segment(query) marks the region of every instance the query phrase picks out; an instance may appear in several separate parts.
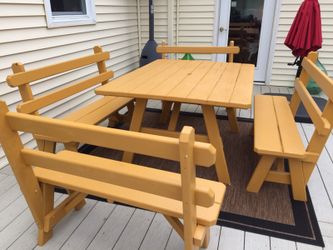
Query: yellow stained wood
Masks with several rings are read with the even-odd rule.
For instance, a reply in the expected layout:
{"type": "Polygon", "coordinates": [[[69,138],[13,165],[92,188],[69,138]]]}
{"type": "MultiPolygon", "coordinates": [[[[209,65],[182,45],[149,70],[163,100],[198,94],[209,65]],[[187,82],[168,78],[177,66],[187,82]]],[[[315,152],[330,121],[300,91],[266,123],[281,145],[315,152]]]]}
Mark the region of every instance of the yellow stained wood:
{"type": "Polygon", "coordinates": [[[19,73],[17,74],[7,76],[7,82],[10,86],[14,87],[29,83],[37,80],[64,72],[85,66],[90,64],[95,63],[109,59],[109,52],[98,53],[93,55],[87,56],[72,60],[52,65],[33,70],[28,71],[19,73]]]}
{"type": "Polygon", "coordinates": [[[173,53],[182,53],[203,54],[237,54],[240,52],[240,48],[236,46],[223,47],[213,46],[205,47],[185,46],[158,46],[156,49],[157,52],[162,54],[173,53]]]}
{"type": "MultiPolygon", "coordinates": [[[[48,118],[44,117],[39,117],[31,115],[10,112],[6,114],[8,123],[10,124],[11,128],[20,131],[29,132],[35,134],[40,134],[57,138],[61,141],[74,141],[104,147],[116,149],[122,151],[134,152],[139,154],[148,155],[173,160],[179,160],[178,147],[178,139],[166,137],[116,129],[108,128],[85,124],[48,118]],[[54,127],[51,131],[50,127],[54,127]]],[[[195,152],[195,165],[210,166],[215,163],[215,148],[210,144],[199,142],[195,142],[194,148],[195,152]]]]}
{"type": "Polygon", "coordinates": [[[213,62],[207,62],[200,64],[200,67],[199,67],[180,82],[179,82],[177,86],[170,91],[167,95],[173,98],[177,98],[180,102],[188,102],[188,101],[192,102],[190,93],[195,87],[205,76],[209,70],[217,63],[213,62]]]}
{"type": "MultiPolygon", "coordinates": [[[[174,217],[183,218],[182,203],[183,202],[147,193],[140,191],[93,180],[89,178],[85,178],[50,170],[44,169],[36,166],[33,170],[38,179],[43,182],[67,188],[67,189],[76,190],[82,193],[86,193],[123,203],[158,212],[174,217]]],[[[220,212],[221,205],[225,192],[225,186],[221,183],[211,181],[212,183],[211,187],[213,188],[215,195],[215,202],[213,206],[208,208],[197,206],[197,219],[199,225],[210,226],[215,224],[220,212]]]]}
{"type": "MultiPolygon", "coordinates": [[[[282,147],[282,151],[284,156],[288,157],[305,158],[305,149],[297,128],[294,118],[289,106],[288,102],[285,97],[280,97],[276,96],[273,97],[273,101],[275,109],[276,119],[277,119],[280,137],[282,147]]],[[[269,138],[266,139],[269,140],[269,138]]]]}
{"type": "Polygon", "coordinates": [[[176,129],[177,124],[180,112],[181,104],[182,103],[175,102],[177,103],[174,103],[171,116],[170,121],[168,126],[168,130],[171,131],[175,131],[176,129]]]}
{"type": "Polygon", "coordinates": [[[269,172],[276,158],[271,156],[264,156],[266,155],[262,156],[258,164],[255,169],[254,173],[253,173],[249,182],[246,189],[249,192],[255,192],[255,193],[259,192],[260,189],[265,180],[265,179],[269,172]]]}
{"type": "MultiPolygon", "coordinates": [[[[298,109],[299,105],[301,101],[297,91],[294,91],[294,93],[292,96],[290,103],[290,107],[294,116],[295,116],[298,109]]],[[[310,77],[306,70],[302,70],[299,78],[301,81],[302,82],[307,85],[310,79],[310,77]]],[[[313,62],[316,62],[318,58],[318,53],[316,52],[310,52],[307,58],[313,62]]]]}
{"type": "Polygon", "coordinates": [[[229,103],[230,99],[234,92],[235,85],[241,68],[241,64],[235,63],[229,63],[222,76],[217,83],[215,87],[211,93],[209,97],[209,101],[216,102],[229,103]]]}
{"type": "Polygon", "coordinates": [[[333,80],[323,72],[320,70],[318,70],[318,68],[314,62],[310,59],[308,58],[304,58],[302,64],[302,65],[305,70],[311,77],[320,87],[327,96],[333,101],[333,80]]]}
{"type": "Polygon", "coordinates": [[[234,91],[239,76],[242,64],[234,63],[217,63],[206,61],[158,60],[142,68],[148,71],[144,74],[140,74],[141,68],[132,72],[96,89],[95,92],[100,95],[161,100],[173,102],[178,102],[230,107],[233,108],[249,108],[252,100],[253,77],[254,67],[244,67],[244,75],[247,75],[246,82],[242,84],[240,83],[238,88],[234,91]],[[245,100],[238,103],[236,98],[238,89],[245,100]],[[218,66],[214,67],[214,65],[220,65],[221,72],[217,74],[222,76],[213,75],[213,70],[219,68],[218,66]],[[169,70],[176,70],[172,65],[179,64],[179,69],[173,74],[168,73],[169,70]],[[218,79],[214,87],[209,92],[209,88],[213,85],[217,77],[218,79]],[[235,98],[231,104],[232,94],[235,98]],[[164,79],[162,80],[158,75],[162,75],[164,79]],[[199,94],[201,89],[203,95],[199,94]],[[249,94],[245,99],[246,93],[249,94]],[[209,86],[205,91],[205,87],[209,86]],[[246,91],[247,85],[249,89],[246,91]]]}
{"type": "Polygon", "coordinates": [[[182,239],[184,239],[184,226],[180,221],[178,218],[173,217],[165,215],[164,216],[169,223],[182,239]]]}
{"type": "Polygon", "coordinates": [[[213,66],[201,80],[196,85],[190,93],[189,92],[188,98],[193,99],[197,99],[205,101],[207,101],[209,97],[220,78],[221,78],[227,67],[227,63],[215,63],[213,66]]]}
{"type": "MultiPolygon", "coordinates": [[[[173,131],[161,129],[150,128],[146,127],[142,127],[141,130],[141,132],[150,134],[164,136],[176,138],[179,138],[179,132],[175,131],[173,131]]],[[[209,139],[207,135],[196,134],[195,137],[197,142],[204,142],[209,143],[209,139]]]]}
{"type": "Polygon", "coordinates": [[[104,73],[103,73],[94,77],[81,81],[80,82],[53,92],[23,103],[18,106],[18,111],[25,113],[32,113],[42,108],[75,94],[93,86],[100,83],[113,77],[113,72],[109,71],[104,73]]]}
{"type": "Polygon", "coordinates": [[[11,167],[15,175],[16,179],[25,198],[38,228],[41,229],[43,226],[43,198],[41,189],[37,179],[32,170],[32,168],[27,165],[20,156],[19,152],[23,149],[23,145],[17,132],[12,129],[9,125],[7,121],[6,114],[8,114],[8,108],[4,101],[0,101],[0,139],[1,145],[5,153],[11,167]]]}
{"type": "MultiPolygon", "coordinates": [[[[54,202],[54,186],[43,183],[40,183],[43,196],[43,216],[44,216],[53,210],[54,202]]],[[[45,226],[45,218],[44,221],[44,227],[38,229],[38,245],[43,245],[51,238],[53,233],[52,230],[44,230],[45,226]]]]}
{"type": "Polygon", "coordinates": [[[200,225],[197,225],[195,230],[194,237],[194,245],[198,246],[199,247],[203,246],[203,248],[207,248],[209,243],[209,239],[210,231],[208,226],[208,228],[200,225]],[[206,243],[206,246],[204,246],[204,243],[206,243]]]}
{"type": "Polygon", "coordinates": [[[228,170],[224,152],[223,148],[223,144],[218,125],[216,118],[214,107],[206,105],[202,105],[202,109],[206,128],[208,135],[209,140],[212,145],[216,148],[216,161],[215,166],[217,174],[219,181],[224,183],[226,184],[230,184],[230,178],[228,170]]]}
{"type": "Polygon", "coordinates": [[[182,69],[186,64],[186,62],[182,60],[177,60],[168,67],[167,70],[161,71],[153,77],[149,79],[145,82],[139,85],[134,89],[129,89],[130,92],[135,91],[135,92],[138,96],[144,96],[151,91],[156,88],[160,88],[164,83],[166,80],[175,75],[182,70],[182,69]]]}
{"type": "MultiPolygon", "coordinates": [[[[104,59],[103,61],[101,61],[97,62],[97,66],[100,74],[103,73],[107,72],[107,69],[106,64],[104,59]]],[[[95,46],[93,49],[95,54],[102,53],[103,51],[101,47],[99,46],[95,46]]],[[[106,80],[101,83],[104,84],[105,84],[109,81],[107,80],[106,80]]]]}
{"type": "Polygon", "coordinates": [[[286,172],[273,171],[271,170],[267,175],[265,179],[265,181],[277,183],[286,184],[291,184],[290,175],[290,173],[286,172]]]}
{"type": "Polygon", "coordinates": [[[83,199],[88,195],[76,192],[73,192],[60,204],[54,209],[47,213],[44,219],[45,220],[44,229],[45,232],[50,232],[57,223],[63,218],[80,203],[81,203],[83,199]]]}
{"type": "Polygon", "coordinates": [[[289,162],[290,175],[292,191],[293,193],[293,198],[296,200],[303,201],[307,201],[306,189],[306,185],[303,172],[302,163],[301,161],[293,159],[290,159],[289,162]]]}
{"type": "Polygon", "coordinates": [[[96,101],[90,105],[88,105],[74,112],[63,118],[65,120],[70,120],[82,123],[89,124],[97,124],[104,120],[112,114],[127,105],[129,105],[127,104],[133,100],[129,98],[117,97],[103,97],[109,99],[109,101],[103,105],[98,105],[98,101],[96,101]],[[75,120],[73,120],[73,115],[81,113],[81,117],[75,120]],[[93,107],[94,106],[97,108],[93,109],[93,107]]]}
{"type": "Polygon", "coordinates": [[[232,108],[227,108],[226,111],[227,111],[228,119],[231,129],[232,132],[237,133],[239,132],[239,128],[238,126],[236,113],[236,109],[232,108]]]}
{"type": "Polygon", "coordinates": [[[281,143],[279,130],[278,127],[278,123],[276,119],[276,115],[272,96],[259,95],[254,97],[254,118],[255,116],[254,124],[254,151],[262,155],[279,155],[283,150],[281,143]]]}
{"type": "MultiPolygon", "coordinates": [[[[112,88],[114,92],[116,92],[111,96],[119,96],[116,93],[126,93],[130,94],[129,91],[133,91],[142,84],[151,79],[157,79],[156,75],[166,70],[167,68],[172,66],[175,61],[169,60],[156,60],[150,64],[122,76],[109,82],[109,83],[102,86],[96,89],[96,94],[101,95],[108,95],[108,89],[112,88]]],[[[125,97],[126,96],[120,95],[120,96],[125,97]]]]}
{"type": "Polygon", "coordinates": [[[194,236],[197,224],[197,218],[196,203],[197,203],[195,195],[196,183],[194,157],[193,152],[195,137],[194,128],[186,126],[182,130],[179,140],[179,145],[180,163],[182,195],[184,227],[184,244],[186,250],[192,250],[194,241],[194,236]]]}
{"type": "MultiPolygon", "coordinates": [[[[65,151],[55,154],[51,154],[34,150],[24,149],[22,152],[22,156],[28,164],[79,176],[93,179],[138,190],[179,200],[182,200],[181,191],[181,181],[179,175],[165,171],[158,170],[128,163],[82,154],[70,151],[65,151]]],[[[198,183],[195,189],[195,195],[197,204],[201,206],[208,207],[214,204],[214,194],[211,188],[204,183],[198,183]]]]}
{"type": "MultiPolygon", "coordinates": [[[[145,99],[136,99],[136,103],[129,130],[131,131],[140,132],[143,118],[145,110],[147,104],[147,100],[145,99]]],[[[124,151],[122,160],[126,162],[132,162],[134,154],[132,154],[136,151],[124,151]]]]}
{"type": "Polygon", "coordinates": [[[162,85],[153,89],[148,93],[146,93],[146,96],[148,96],[159,99],[163,100],[167,100],[176,101],[167,94],[171,91],[190,75],[198,69],[203,62],[199,61],[184,61],[185,63],[182,67],[180,71],[166,80],[164,82],[162,85]]]}
{"type": "Polygon", "coordinates": [[[251,107],[252,99],[254,75],[254,69],[255,69],[254,65],[248,64],[242,64],[240,70],[233,92],[230,99],[230,103],[238,106],[242,106],[244,108],[249,108],[251,107]]]}
{"type": "Polygon", "coordinates": [[[162,110],[160,118],[160,123],[164,124],[167,123],[168,120],[170,116],[170,112],[172,107],[172,104],[174,103],[166,101],[162,101],[162,110]]]}
{"type": "Polygon", "coordinates": [[[331,126],[327,119],[324,118],[320,109],[306,88],[304,84],[300,80],[296,80],[295,83],[295,89],[297,92],[307,112],[319,133],[319,134],[324,135],[329,134],[331,129],[331,126]]]}
{"type": "MultiPolygon", "coordinates": [[[[232,63],[234,61],[234,53],[230,53],[228,53],[228,62],[232,63]]],[[[234,41],[230,41],[229,43],[229,47],[234,47],[234,43],[235,45],[234,41]]],[[[238,53],[235,53],[236,54],[237,54],[241,51],[239,49],[238,53]]]]}

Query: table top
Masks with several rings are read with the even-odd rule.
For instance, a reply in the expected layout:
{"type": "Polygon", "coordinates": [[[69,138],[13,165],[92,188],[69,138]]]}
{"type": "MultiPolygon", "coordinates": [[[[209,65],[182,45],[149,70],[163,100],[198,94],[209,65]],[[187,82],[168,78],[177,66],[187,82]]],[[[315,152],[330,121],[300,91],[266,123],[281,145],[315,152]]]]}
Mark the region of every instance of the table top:
{"type": "Polygon", "coordinates": [[[254,65],[248,64],[215,62],[194,60],[195,61],[160,59],[114,80],[96,89],[95,91],[97,95],[127,97],[159,100],[206,105],[239,108],[251,108],[254,75],[254,65]]]}

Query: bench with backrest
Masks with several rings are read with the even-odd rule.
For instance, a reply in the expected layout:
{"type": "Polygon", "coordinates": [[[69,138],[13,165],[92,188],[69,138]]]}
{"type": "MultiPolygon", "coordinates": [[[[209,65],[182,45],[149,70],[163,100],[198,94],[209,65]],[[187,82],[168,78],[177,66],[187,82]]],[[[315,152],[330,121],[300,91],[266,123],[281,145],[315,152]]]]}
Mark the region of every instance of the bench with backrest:
{"type": "MultiPolygon", "coordinates": [[[[229,46],[225,47],[217,46],[207,46],[203,47],[193,46],[170,46],[163,44],[156,49],[158,53],[162,54],[162,58],[165,59],[167,54],[172,54],[176,53],[184,54],[188,53],[193,54],[227,54],[228,58],[228,63],[233,63],[235,54],[239,54],[240,48],[234,45],[234,41],[230,41],[229,46]]],[[[171,117],[168,128],[170,130],[175,130],[179,116],[180,111],[181,103],[175,103],[164,101],[162,103],[162,109],[161,122],[164,123],[169,119],[171,107],[172,111],[171,117]]],[[[235,109],[231,108],[226,108],[230,125],[233,131],[236,132],[238,131],[238,128],[235,109]]]]}
{"type": "Polygon", "coordinates": [[[254,103],[254,149],[261,157],[259,162],[247,186],[247,190],[251,192],[258,192],[265,181],[291,185],[294,200],[307,201],[306,190],[306,186],[313,171],[320,154],[323,149],[332,129],[333,119],[333,80],[324,74],[315,64],[318,56],[317,53],[312,52],[303,60],[302,65],[303,69],[300,76],[295,82],[295,91],[289,104],[286,97],[261,95],[255,96],[254,103]],[[295,122],[294,118],[301,102],[302,102],[314,125],[315,130],[307,147],[305,149],[295,122]],[[307,90],[306,86],[310,79],[314,79],[328,97],[327,103],[323,112],[319,108],[307,90]],[[284,165],[286,159],[288,163],[287,170],[284,165]]]}
{"type": "MultiPolygon", "coordinates": [[[[38,115],[39,110],[59,101],[63,100],[80,92],[86,90],[99,84],[106,84],[114,75],[112,71],[107,69],[105,61],[110,58],[110,52],[103,52],[101,47],[98,46],[94,47],[94,53],[95,54],[36,69],[25,71],[24,65],[15,62],[12,66],[13,74],[8,76],[7,81],[10,87],[18,87],[23,103],[18,106],[18,111],[23,113],[34,114],[38,115]],[[77,83],[67,86],[37,97],[33,96],[30,84],[36,81],[46,79],[51,76],[66,73],[66,72],[95,64],[99,71],[95,76],[82,80],[77,83]]],[[[115,97],[102,97],[97,100],[74,111],[64,117],[63,120],[74,121],[87,124],[98,124],[109,117],[109,125],[114,120],[119,120],[121,117],[117,112],[126,105],[130,115],[133,109],[133,100],[129,98],[115,97]]],[[[55,143],[51,138],[46,138],[35,134],[39,148],[46,151],[54,151],[55,143]]],[[[71,142],[64,141],[66,148],[73,150],[77,150],[78,144],[76,141],[71,142]]]]}
{"type": "Polygon", "coordinates": [[[55,225],[80,203],[84,194],[89,194],[156,212],[162,213],[171,225],[184,240],[186,249],[196,249],[202,246],[207,246],[209,239],[209,228],[216,223],[220,210],[225,191],[225,184],[195,177],[196,165],[211,167],[215,162],[217,150],[210,144],[195,141],[194,129],[190,127],[184,127],[178,138],[173,138],[97,126],[81,123],[14,112],[9,112],[5,103],[0,101],[0,142],[4,150],[35,221],[38,227],[38,244],[43,245],[52,235],[52,230],[55,225]],[[180,162],[180,174],[160,170],[66,150],[54,153],[24,148],[19,136],[18,131],[46,136],[59,141],[75,141],[112,149],[131,152],[180,162]],[[62,187],[73,191],[62,203],[55,207],[53,194],[54,186],[62,187]]]}

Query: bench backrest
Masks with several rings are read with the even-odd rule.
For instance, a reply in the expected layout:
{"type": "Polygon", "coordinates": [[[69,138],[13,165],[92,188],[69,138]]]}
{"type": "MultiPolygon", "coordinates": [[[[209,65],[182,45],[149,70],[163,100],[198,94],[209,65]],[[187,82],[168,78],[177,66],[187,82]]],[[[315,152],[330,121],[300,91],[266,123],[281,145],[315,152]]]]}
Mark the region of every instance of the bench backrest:
{"type": "Polygon", "coordinates": [[[14,63],[12,67],[14,74],[7,76],[7,83],[12,87],[18,87],[23,103],[18,106],[18,111],[25,113],[37,113],[39,109],[43,108],[54,103],[80,92],[101,83],[103,84],[107,83],[109,79],[113,77],[113,72],[106,69],[105,61],[110,58],[109,52],[103,52],[101,47],[97,46],[94,49],[94,54],[64,62],[27,71],[25,71],[24,65],[20,63],[14,63]],[[97,75],[66,87],[58,89],[40,97],[34,98],[30,85],[30,83],[52,76],[57,75],[72,70],[87,66],[92,64],[97,64],[99,74],[97,75]]]}
{"type": "MultiPolygon", "coordinates": [[[[211,166],[215,163],[216,151],[211,144],[194,141],[194,129],[190,127],[184,127],[179,138],[172,138],[96,126],[14,112],[9,112],[6,104],[0,100],[0,142],[37,223],[42,223],[42,194],[40,188],[39,181],[44,181],[37,179],[34,171],[41,168],[50,172],[48,179],[52,185],[52,178],[56,178],[55,173],[65,173],[74,176],[88,178],[100,182],[107,183],[156,195],[165,197],[183,202],[183,210],[196,216],[196,205],[210,208],[215,202],[214,193],[211,188],[195,182],[195,164],[207,167],[211,166]],[[18,131],[36,134],[41,134],[61,140],[77,141],[83,143],[151,156],[180,162],[181,170],[180,175],[154,169],[142,167],[136,167],[134,172],[132,164],[117,161],[93,156],[89,156],[70,151],[62,151],[56,154],[24,148],[19,136],[18,131]],[[89,157],[89,160],[82,160],[82,157],[89,157]]],[[[66,184],[75,190],[71,181],[62,180],[66,184]]],[[[106,192],[101,189],[101,193],[106,192]]]]}
{"type": "Polygon", "coordinates": [[[228,62],[233,62],[235,54],[239,54],[240,50],[240,48],[239,47],[234,45],[234,41],[230,41],[229,46],[225,47],[215,46],[202,47],[188,46],[168,46],[164,44],[161,44],[163,45],[157,47],[156,51],[161,54],[162,54],[162,58],[165,58],[165,55],[171,53],[179,53],[186,54],[184,53],[199,54],[227,54],[228,56],[228,62]]]}
{"type": "Polygon", "coordinates": [[[315,63],[318,58],[318,53],[312,52],[302,60],[302,66],[303,68],[300,77],[295,80],[295,90],[290,103],[290,108],[295,116],[301,102],[303,104],[315,127],[315,130],[309,143],[307,149],[307,156],[305,160],[309,162],[307,167],[305,169],[306,178],[308,179],[318,159],[321,152],[322,151],[331,132],[333,123],[333,80],[318,68],[315,63]],[[314,80],[328,97],[326,105],[322,112],[306,88],[307,85],[310,79],[314,80]]]}

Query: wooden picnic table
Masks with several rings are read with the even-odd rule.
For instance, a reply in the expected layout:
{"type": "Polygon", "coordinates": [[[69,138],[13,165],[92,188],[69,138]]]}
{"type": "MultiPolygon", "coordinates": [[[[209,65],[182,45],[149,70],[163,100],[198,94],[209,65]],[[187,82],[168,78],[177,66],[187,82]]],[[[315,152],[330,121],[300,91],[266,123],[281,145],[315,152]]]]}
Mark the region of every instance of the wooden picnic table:
{"type": "MultiPolygon", "coordinates": [[[[224,153],[222,140],[217,121],[214,106],[226,107],[228,112],[228,116],[231,127],[234,132],[238,131],[237,119],[235,110],[238,108],[243,109],[251,108],[254,76],[254,65],[248,64],[215,62],[205,61],[195,61],[173,60],[161,59],[129,73],[102,86],[96,89],[96,94],[108,96],[112,96],[131,97],[136,99],[136,103],[130,127],[130,130],[162,135],[166,135],[174,137],[178,136],[178,133],[171,130],[161,130],[149,128],[143,128],[141,124],[148,99],[160,100],[177,103],[188,103],[201,105],[206,128],[208,136],[198,135],[197,139],[203,141],[208,141],[214,145],[217,151],[216,168],[217,175],[220,181],[226,184],[230,184],[230,179],[224,153]]],[[[128,152],[124,152],[123,160],[128,162],[132,161],[133,154],[128,152]]],[[[178,109],[172,114],[170,123],[176,123],[179,112],[179,105],[178,109]]]]}

